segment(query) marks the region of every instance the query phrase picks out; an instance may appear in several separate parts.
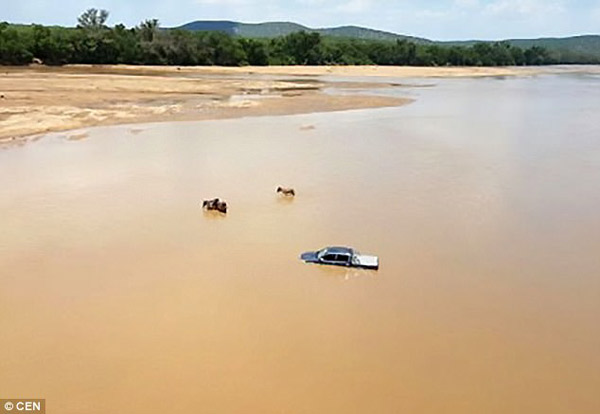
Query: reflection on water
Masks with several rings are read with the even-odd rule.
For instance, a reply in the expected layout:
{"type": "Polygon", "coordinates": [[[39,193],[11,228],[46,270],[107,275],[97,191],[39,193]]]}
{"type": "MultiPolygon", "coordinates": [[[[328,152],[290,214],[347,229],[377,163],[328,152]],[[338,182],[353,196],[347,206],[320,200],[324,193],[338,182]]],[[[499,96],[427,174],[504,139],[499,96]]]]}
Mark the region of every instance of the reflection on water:
{"type": "Polygon", "coordinates": [[[378,272],[374,270],[361,269],[355,268],[348,268],[336,266],[327,266],[315,264],[306,264],[309,266],[314,266],[319,267],[319,271],[326,277],[335,278],[345,281],[349,281],[356,278],[373,278],[378,276],[378,272]]]}
{"type": "Polygon", "coordinates": [[[438,80],[436,87],[411,89],[418,101],[406,107],[285,117],[90,129],[88,139],[72,143],[56,136],[0,152],[0,387],[4,396],[42,396],[57,413],[157,412],[259,413],[568,413],[600,413],[600,330],[597,319],[600,314],[600,138],[598,79],[580,76],[548,76],[526,79],[438,80]],[[303,264],[298,254],[328,245],[348,245],[381,257],[379,272],[303,264]],[[228,200],[228,215],[202,211],[201,200],[215,196],[228,200]],[[295,199],[278,197],[274,190],[285,183],[299,191],[295,199]],[[301,126],[315,125],[309,134],[301,126]]]}
{"type": "Polygon", "coordinates": [[[278,196],[280,197],[277,197],[277,202],[281,205],[289,205],[294,203],[295,197],[282,196],[278,196]]]}
{"type": "Polygon", "coordinates": [[[226,213],[222,213],[218,211],[213,210],[209,210],[203,209],[202,211],[204,218],[211,220],[224,220],[226,217],[226,213]]]}

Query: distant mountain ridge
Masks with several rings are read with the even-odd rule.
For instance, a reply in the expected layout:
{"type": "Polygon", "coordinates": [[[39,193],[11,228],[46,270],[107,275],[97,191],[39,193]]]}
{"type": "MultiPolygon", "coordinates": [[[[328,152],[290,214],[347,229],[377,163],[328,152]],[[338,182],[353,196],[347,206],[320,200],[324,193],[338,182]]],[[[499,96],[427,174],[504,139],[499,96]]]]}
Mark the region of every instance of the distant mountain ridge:
{"type": "Polygon", "coordinates": [[[355,26],[345,26],[330,28],[311,28],[292,22],[243,23],[223,20],[224,21],[196,21],[185,24],[176,28],[181,29],[195,31],[219,31],[227,33],[231,35],[252,38],[271,38],[279,36],[284,36],[296,32],[304,31],[309,32],[317,32],[325,36],[330,36],[362,39],[371,40],[389,40],[404,39],[422,43],[430,43],[431,41],[421,38],[355,26]]]}
{"type": "MultiPolygon", "coordinates": [[[[434,41],[429,39],[411,36],[356,26],[345,26],[329,28],[311,28],[292,22],[270,22],[250,24],[231,21],[215,21],[201,20],[188,23],[177,28],[194,31],[221,31],[231,35],[252,38],[271,38],[301,31],[317,32],[325,36],[329,36],[367,40],[408,40],[416,43],[452,46],[469,46],[482,41],[478,40],[456,41],[434,41]]],[[[522,48],[528,48],[534,46],[541,46],[567,59],[571,59],[575,62],[581,58],[593,57],[600,60],[600,35],[584,35],[560,38],[516,39],[501,40],[522,48]]]]}

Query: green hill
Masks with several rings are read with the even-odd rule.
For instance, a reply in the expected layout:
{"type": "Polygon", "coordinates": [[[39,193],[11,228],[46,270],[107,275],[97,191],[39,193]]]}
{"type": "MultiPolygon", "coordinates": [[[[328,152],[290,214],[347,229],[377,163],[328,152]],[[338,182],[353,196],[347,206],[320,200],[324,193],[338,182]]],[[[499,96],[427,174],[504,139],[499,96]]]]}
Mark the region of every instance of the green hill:
{"type": "Polygon", "coordinates": [[[287,35],[291,33],[302,31],[311,31],[311,29],[298,24],[286,22],[271,22],[255,24],[242,23],[229,21],[193,21],[177,28],[180,29],[195,31],[219,31],[238,36],[253,38],[269,38],[287,35]]]}
{"type": "Polygon", "coordinates": [[[317,29],[315,30],[325,36],[329,36],[370,40],[390,40],[403,39],[412,41],[418,43],[431,43],[431,41],[423,38],[402,35],[389,32],[371,29],[355,26],[343,26],[332,28],[317,29]]]}
{"type": "Polygon", "coordinates": [[[178,27],[178,29],[197,31],[221,31],[229,34],[243,37],[258,38],[271,38],[301,31],[312,32],[317,32],[325,36],[363,39],[366,40],[389,40],[404,39],[414,41],[420,43],[429,43],[430,41],[425,39],[376,30],[355,26],[346,26],[331,28],[322,28],[316,29],[290,22],[271,22],[252,24],[227,21],[194,21],[178,27]]]}
{"type": "MultiPolygon", "coordinates": [[[[236,36],[252,38],[271,38],[301,31],[317,32],[325,36],[366,40],[375,40],[392,41],[398,39],[403,39],[422,44],[434,44],[442,46],[469,46],[479,42],[479,40],[457,41],[447,41],[441,42],[383,31],[355,26],[345,26],[330,28],[320,28],[316,29],[290,22],[271,22],[251,24],[228,21],[195,21],[179,27],[181,29],[196,31],[221,31],[236,36]]],[[[533,46],[540,46],[546,48],[557,61],[572,63],[600,63],[600,35],[585,35],[562,38],[514,39],[503,40],[513,45],[523,48],[529,48],[533,46]]]]}

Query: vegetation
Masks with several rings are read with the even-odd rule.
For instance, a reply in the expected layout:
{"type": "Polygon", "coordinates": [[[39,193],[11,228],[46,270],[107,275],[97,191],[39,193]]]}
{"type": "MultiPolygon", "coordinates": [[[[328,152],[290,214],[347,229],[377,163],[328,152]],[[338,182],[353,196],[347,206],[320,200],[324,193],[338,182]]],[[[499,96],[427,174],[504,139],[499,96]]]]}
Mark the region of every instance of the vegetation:
{"type": "MultiPolygon", "coordinates": [[[[550,55],[555,61],[566,64],[571,63],[600,63],[600,35],[585,35],[583,36],[576,36],[564,38],[519,39],[506,40],[509,44],[525,49],[535,46],[542,47],[547,50],[550,55]]],[[[447,42],[442,45],[449,46],[472,46],[477,42],[471,41],[465,41],[463,42],[447,42]]]]}
{"type": "Polygon", "coordinates": [[[194,31],[178,29],[160,29],[158,20],[147,20],[132,28],[127,28],[121,24],[111,27],[107,27],[108,11],[91,9],[81,15],[75,28],[12,25],[0,22],[0,64],[19,65],[31,63],[34,57],[49,65],[74,64],[78,63],[93,64],[203,65],[217,65],[230,66],[275,64],[280,65],[362,65],[367,64],[390,65],[447,66],[477,66],[540,65],[566,62],[558,55],[549,53],[547,49],[539,46],[520,48],[507,42],[477,43],[470,45],[445,45],[415,42],[406,39],[378,40],[324,36],[317,32],[300,31],[277,37],[260,39],[239,37],[216,31],[194,31]]]}
{"type": "MultiPolygon", "coordinates": [[[[270,38],[288,35],[295,32],[304,31],[308,33],[316,32],[327,38],[335,37],[349,39],[390,41],[405,40],[424,45],[435,45],[447,47],[456,46],[468,47],[480,42],[475,40],[467,41],[435,42],[424,38],[414,37],[356,26],[346,26],[330,28],[313,29],[298,24],[287,22],[272,22],[253,24],[249,24],[230,21],[199,21],[189,22],[179,28],[194,31],[220,31],[235,36],[250,38],[270,38]]],[[[600,63],[600,35],[584,35],[562,38],[518,39],[509,39],[502,42],[525,49],[537,46],[545,48],[550,55],[553,61],[564,63],[600,63]]]]}

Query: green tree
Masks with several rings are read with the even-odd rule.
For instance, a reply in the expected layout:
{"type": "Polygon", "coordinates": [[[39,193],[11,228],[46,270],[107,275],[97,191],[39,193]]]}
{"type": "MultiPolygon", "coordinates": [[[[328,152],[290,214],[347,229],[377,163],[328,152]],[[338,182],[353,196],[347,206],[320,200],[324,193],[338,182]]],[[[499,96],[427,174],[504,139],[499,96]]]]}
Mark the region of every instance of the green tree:
{"type": "Polygon", "coordinates": [[[33,42],[31,50],[33,56],[40,59],[47,65],[59,65],[68,63],[71,57],[72,49],[71,40],[68,34],[68,29],[60,28],[50,28],[39,25],[32,25],[32,36],[33,42]]]}
{"type": "Polygon", "coordinates": [[[26,35],[21,33],[11,26],[4,22],[5,23],[0,23],[0,64],[21,65],[27,64],[32,61],[33,55],[31,52],[31,45],[26,35]]]}
{"type": "Polygon", "coordinates": [[[537,46],[533,46],[527,49],[524,53],[525,61],[527,65],[541,65],[550,63],[554,63],[551,60],[547,50],[541,47],[537,46]]]}
{"type": "Polygon", "coordinates": [[[316,32],[308,33],[304,31],[292,33],[283,38],[283,51],[292,58],[293,63],[299,65],[313,65],[321,63],[321,35],[316,32]]]}
{"type": "Polygon", "coordinates": [[[117,56],[117,62],[114,63],[131,64],[137,64],[142,63],[141,58],[141,47],[135,29],[127,29],[124,25],[119,24],[109,33],[115,48],[117,56]]]}
{"type": "Polygon", "coordinates": [[[248,63],[251,65],[260,66],[268,65],[269,59],[268,53],[264,42],[254,39],[240,39],[240,44],[246,55],[248,63]]]}
{"type": "Polygon", "coordinates": [[[159,21],[156,19],[148,19],[140,23],[139,28],[140,33],[142,41],[152,42],[159,28],[159,21]]]}
{"type": "Polygon", "coordinates": [[[105,10],[98,10],[94,8],[90,8],[83,13],[78,17],[78,27],[85,29],[98,30],[104,28],[109,15],[109,12],[105,10]]]}
{"type": "Polygon", "coordinates": [[[229,66],[238,66],[247,64],[247,55],[239,42],[227,34],[219,32],[211,32],[208,36],[208,43],[213,52],[212,55],[212,61],[214,65],[229,66]]]}

